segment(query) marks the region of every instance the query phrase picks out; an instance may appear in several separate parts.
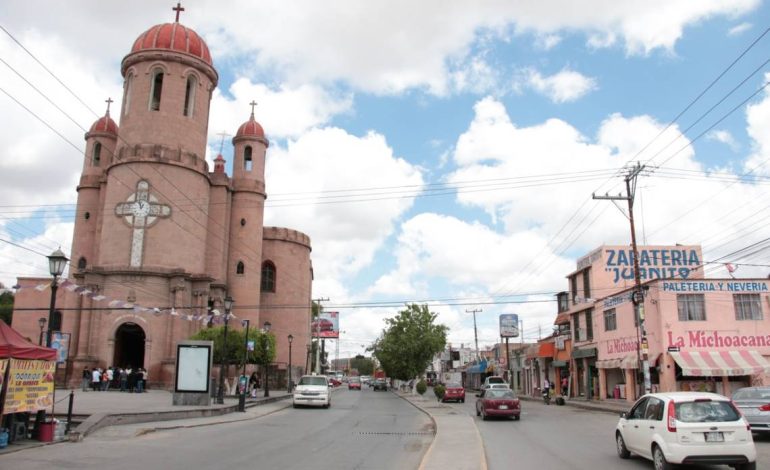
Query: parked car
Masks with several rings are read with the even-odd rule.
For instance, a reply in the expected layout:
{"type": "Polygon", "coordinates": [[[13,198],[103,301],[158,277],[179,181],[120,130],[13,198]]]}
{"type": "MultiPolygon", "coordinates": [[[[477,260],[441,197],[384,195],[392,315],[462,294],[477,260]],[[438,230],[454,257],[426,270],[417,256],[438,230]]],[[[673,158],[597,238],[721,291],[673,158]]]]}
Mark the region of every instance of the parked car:
{"type": "Polygon", "coordinates": [[[735,391],[732,396],[732,400],[750,424],[752,432],[761,433],[770,433],[770,387],[747,387],[735,391]]]}
{"type": "Polygon", "coordinates": [[[463,403],[465,402],[465,390],[461,384],[457,383],[448,383],[445,387],[445,393],[442,399],[442,402],[453,401],[457,401],[463,403]]]}
{"type": "Polygon", "coordinates": [[[507,417],[515,420],[519,420],[521,415],[521,405],[519,400],[510,389],[494,389],[490,388],[482,391],[477,395],[476,408],[476,415],[481,416],[484,421],[491,417],[507,417]]]}
{"type": "Polygon", "coordinates": [[[373,391],[379,391],[377,390],[387,391],[388,389],[387,381],[385,379],[379,378],[374,380],[373,385],[373,391]]]}
{"type": "Polygon", "coordinates": [[[616,448],[619,457],[625,459],[632,453],[653,461],[655,470],[667,470],[672,468],[672,464],[717,464],[730,465],[737,469],[756,470],[756,450],[748,422],[728,398],[717,394],[701,392],[669,392],[643,395],[633,406],[630,411],[621,413],[615,432],[616,448]]]}
{"type": "Polygon", "coordinates": [[[320,375],[304,375],[299,380],[293,392],[293,407],[297,408],[300,406],[322,406],[328,409],[331,405],[331,394],[329,382],[326,376],[320,375]]]}
{"type": "Polygon", "coordinates": [[[504,378],[500,376],[490,376],[485,379],[482,385],[481,389],[484,390],[491,388],[491,385],[505,385],[508,389],[508,385],[504,378]]]}
{"type": "Polygon", "coordinates": [[[348,381],[348,389],[351,390],[361,390],[361,381],[359,377],[350,377],[348,381]]]}
{"type": "Polygon", "coordinates": [[[328,376],[328,382],[330,387],[336,387],[341,385],[342,383],[340,380],[335,377],[330,376],[329,378],[328,376]]]}

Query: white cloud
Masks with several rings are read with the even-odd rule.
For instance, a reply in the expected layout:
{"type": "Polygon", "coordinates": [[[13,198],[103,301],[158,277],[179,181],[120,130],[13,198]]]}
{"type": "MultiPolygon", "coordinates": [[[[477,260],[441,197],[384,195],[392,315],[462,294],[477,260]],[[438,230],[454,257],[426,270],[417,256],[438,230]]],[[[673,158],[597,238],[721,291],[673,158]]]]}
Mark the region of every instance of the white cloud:
{"type": "Polygon", "coordinates": [[[739,149],[739,145],[730,132],[722,129],[723,130],[713,130],[706,134],[707,139],[723,143],[724,144],[734,151],[736,151],[739,149]]]}
{"type": "Polygon", "coordinates": [[[736,36],[741,34],[746,31],[750,30],[753,26],[751,23],[747,22],[743,22],[733,27],[728,30],[728,35],[731,36],[736,36]]]}
{"type": "Polygon", "coordinates": [[[537,46],[547,51],[552,49],[558,45],[563,39],[560,35],[554,34],[546,34],[537,37],[536,42],[537,46]]]}
{"type": "Polygon", "coordinates": [[[553,75],[549,76],[544,76],[539,72],[535,70],[529,70],[527,75],[527,85],[556,103],[562,103],[574,101],[578,99],[597,88],[596,79],[582,75],[578,72],[566,68],[553,75]]]}

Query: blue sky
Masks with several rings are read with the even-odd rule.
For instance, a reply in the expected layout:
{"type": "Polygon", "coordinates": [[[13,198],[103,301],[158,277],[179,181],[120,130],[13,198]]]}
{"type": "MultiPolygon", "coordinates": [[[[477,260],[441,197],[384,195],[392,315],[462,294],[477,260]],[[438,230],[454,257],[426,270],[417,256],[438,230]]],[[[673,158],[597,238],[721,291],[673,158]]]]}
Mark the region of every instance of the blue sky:
{"type": "MultiPolygon", "coordinates": [[[[621,190],[620,172],[629,161],[642,161],[649,169],[640,180],[636,210],[640,242],[652,244],[703,244],[704,258],[738,263],[737,276],[766,276],[770,257],[762,245],[753,253],[737,251],[768,236],[763,206],[770,150],[770,96],[763,87],[768,79],[770,6],[759,0],[664,1],[414,2],[245,2],[200,0],[185,3],[180,22],[198,32],[209,45],[221,80],[212,100],[209,133],[209,162],[217,153],[222,129],[232,134],[248,117],[250,100],[258,101],[256,115],[271,141],[267,166],[268,207],[265,224],[298,228],[313,239],[314,297],[329,297],[328,308],[341,311],[341,353],[360,353],[404,302],[426,300],[449,327],[452,344],[473,342],[473,321],[465,310],[477,307],[481,347],[496,341],[499,313],[519,313],[524,319],[527,340],[548,332],[556,311],[553,294],[568,287],[564,276],[574,269],[575,259],[601,244],[628,244],[628,226],[623,214],[609,202],[591,200],[591,193],[621,190]],[[668,125],[748,48],[746,54],[672,125],[668,125]],[[735,177],[750,171],[756,182],[734,182],[735,177]],[[390,308],[372,308],[370,302],[394,301],[390,308]]],[[[0,282],[13,286],[16,276],[46,275],[45,257],[32,254],[70,248],[75,190],[82,162],[83,132],[102,112],[108,95],[119,105],[122,87],[119,65],[136,37],[152,25],[173,21],[172,4],[146,0],[117,5],[83,0],[68,2],[16,3],[1,11],[0,58],[2,173],[0,225],[0,242],[0,282]],[[97,114],[92,113],[53,80],[11,38],[12,34],[97,114]],[[19,77],[31,81],[72,118],[68,119],[19,77]],[[21,107],[19,102],[46,121],[63,139],[21,107]]],[[[725,276],[720,264],[712,264],[706,274],[725,276]]],[[[230,144],[222,152],[230,160],[230,144]]]]}

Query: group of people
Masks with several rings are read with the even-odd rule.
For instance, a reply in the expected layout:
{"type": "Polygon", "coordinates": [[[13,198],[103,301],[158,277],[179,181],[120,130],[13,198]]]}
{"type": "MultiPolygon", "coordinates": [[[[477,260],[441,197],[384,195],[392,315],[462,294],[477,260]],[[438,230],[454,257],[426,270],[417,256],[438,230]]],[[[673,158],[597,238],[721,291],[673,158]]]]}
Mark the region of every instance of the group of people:
{"type": "Polygon", "coordinates": [[[89,387],[92,391],[106,391],[112,389],[118,389],[122,392],[139,393],[145,392],[148,375],[146,369],[142,368],[131,369],[131,367],[121,368],[111,366],[106,369],[96,368],[90,369],[86,367],[83,371],[82,376],[82,391],[88,391],[89,387]]]}
{"type": "MultiPolygon", "coordinates": [[[[550,393],[550,390],[556,389],[556,385],[547,378],[549,377],[545,377],[543,383],[543,393],[550,393]]],[[[569,380],[567,376],[563,376],[561,379],[561,392],[563,396],[567,396],[568,392],[568,388],[569,380]]]]}

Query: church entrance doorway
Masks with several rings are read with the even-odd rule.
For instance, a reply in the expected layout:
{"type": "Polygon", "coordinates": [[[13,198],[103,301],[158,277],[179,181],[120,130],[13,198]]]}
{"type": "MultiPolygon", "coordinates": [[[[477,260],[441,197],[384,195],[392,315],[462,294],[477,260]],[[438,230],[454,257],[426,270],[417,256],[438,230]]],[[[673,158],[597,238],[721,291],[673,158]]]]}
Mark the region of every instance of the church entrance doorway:
{"type": "Polygon", "coordinates": [[[145,345],[145,332],[137,323],[128,322],[121,325],[117,330],[115,334],[115,344],[113,365],[119,367],[129,367],[133,368],[144,367],[145,345]]]}

